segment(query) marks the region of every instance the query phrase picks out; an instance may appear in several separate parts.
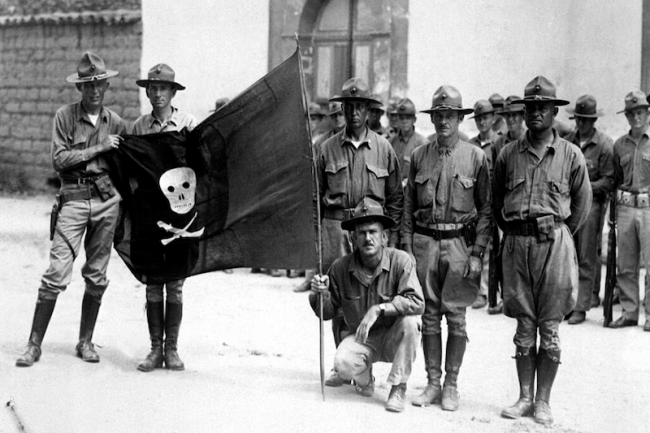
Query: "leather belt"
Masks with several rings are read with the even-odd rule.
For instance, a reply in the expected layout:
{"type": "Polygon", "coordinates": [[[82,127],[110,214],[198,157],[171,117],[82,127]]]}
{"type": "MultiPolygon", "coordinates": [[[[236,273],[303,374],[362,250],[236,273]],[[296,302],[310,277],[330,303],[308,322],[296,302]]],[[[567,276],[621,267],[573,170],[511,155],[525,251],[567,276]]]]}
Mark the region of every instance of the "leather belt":
{"type": "MultiPolygon", "coordinates": [[[[539,231],[537,221],[533,220],[534,221],[508,221],[503,233],[510,235],[527,236],[539,236],[539,231]]],[[[561,222],[554,222],[553,230],[561,226],[561,222]]]]}
{"type": "Polygon", "coordinates": [[[635,193],[624,191],[619,190],[617,193],[617,203],[625,206],[639,208],[646,208],[650,207],[650,194],[646,193],[635,193]]]}
{"type": "Polygon", "coordinates": [[[414,228],[415,233],[416,233],[434,238],[436,240],[443,240],[456,238],[465,236],[465,228],[466,227],[462,226],[458,229],[446,230],[440,230],[433,228],[416,224],[414,228]]]}
{"type": "Polygon", "coordinates": [[[323,217],[329,219],[344,221],[349,219],[354,216],[354,209],[329,209],[325,208],[323,212],[323,217]]]}
{"type": "Polygon", "coordinates": [[[94,185],[96,180],[99,178],[97,177],[61,177],[61,180],[62,184],[69,185],[94,185]]]}
{"type": "Polygon", "coordinates": [[[60,201],[62,206],[65,203],[70,201],[83,200],[88,200],[94,198],[92,197],[97,197],[97,193],[95,188],[86,188],[88,189],[77,190],[79,191],[60,192],[60,201]]]}

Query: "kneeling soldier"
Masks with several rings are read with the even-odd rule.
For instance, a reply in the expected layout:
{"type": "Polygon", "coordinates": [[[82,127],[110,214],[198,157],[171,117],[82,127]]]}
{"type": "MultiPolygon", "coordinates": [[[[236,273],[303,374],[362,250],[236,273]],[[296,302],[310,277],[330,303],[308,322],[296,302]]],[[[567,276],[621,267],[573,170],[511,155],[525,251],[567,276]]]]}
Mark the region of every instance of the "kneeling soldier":
{"type": "Polygon", "coordinates": [[[319,296],[323,296],[323,320],[329,320],[337,316],[338,309],[342,310],[348,332],[339,345],[335,354],[334,371],[344,380],[354,380],[357,392],[364,396],[372,396],[374,391],[374,378],[372,374],[372,364],[378,361],[394,363],[387,381],[392,386],[385,409],[394,412],[403,411],[407,383],[420,340],[420,319],[424,306],[422,291],[416,275],[414,263],[405,252],[384,246],[388,243],[388,229],[395,225],[394,220],[384,214],[380,204],[369,198],[364,198],[355,208],[353,217],[341,223],[342,229],[350,231],[355,245],[355,251],[336,260],[326,276],[316,275],[312,280],[311,306],[318,315],[319,296]]]}

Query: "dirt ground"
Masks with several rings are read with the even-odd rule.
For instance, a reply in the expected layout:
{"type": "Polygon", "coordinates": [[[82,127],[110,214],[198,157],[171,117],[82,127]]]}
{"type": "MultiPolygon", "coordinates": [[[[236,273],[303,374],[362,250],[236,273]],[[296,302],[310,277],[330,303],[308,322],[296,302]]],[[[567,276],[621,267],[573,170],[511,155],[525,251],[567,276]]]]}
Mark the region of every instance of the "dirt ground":
{"type": "MultiPolygon", "coordinates": [[[[83,285],[77,261],[72,284],[59,300],[44,342],[42,360],[29,369],[13,366],[26,344],[41,274],[48,267],[48,222],[51,199],[46,197],[0,197],[0,411],[0,433],[21,432],[6,403],[12,399],[27,432],[211,432],[234,431],[259,432],[409,431],[482,432],[650,432],[650,333],[644,333],[641,326],[616,330],[602,328],[602,308],[589,311],[587,323],[577,326],[561,325],[563,357],[550,402],[556,422],[550,427],[539,426],[530,418],[513,421],[500,418],[500,410],[517,399],[518,391],[512,339],[516,321],[503,316],[489,316],[486,310],[468,310],[469,344],[458,383],[461,396],[459,412],[443,412],[439,406],[417,408],[409,404],[402,414],[387,413],[383,406],[389,390],[386,380],[389,364],[374,364],[378,387],[373,398],[357,396],[352,387],[326,388],[326,401],[322,400],[319,379],[319,323],[308,306],[307,295],[291,292],[300,280],[251,274],[249,269],[237,269],[231,274],[216,272],[190,278],[186,284],[184,317],[178,348],[187,369],[180,373],[160,369],[147,374],[136,370],[137,362],[148,353],[148,336],[144,308],[144,286],[137,282],[114,252],[109,271],[111,283],[103,301],[94,337],[102,361],[98,364],[88,364],[75,357],[83,285]]],[[[427,381],[420,352],[406,393],[409,400],[421,392],[427,381]]],[[[325,368],[330,369],[334,350],[329,326],[326,322],[325,368]]]]}

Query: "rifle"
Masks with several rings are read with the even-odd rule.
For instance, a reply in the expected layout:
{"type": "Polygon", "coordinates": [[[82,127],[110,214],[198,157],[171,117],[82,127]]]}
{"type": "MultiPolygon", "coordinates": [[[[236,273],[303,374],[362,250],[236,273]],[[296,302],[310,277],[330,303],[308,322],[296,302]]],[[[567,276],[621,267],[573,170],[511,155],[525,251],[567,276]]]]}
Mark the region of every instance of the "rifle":
{"type": "Polygon", "coordinates": [[[493,228],[490,253],[488,261],[488,299],[489,307],[496,307],[497,303],[497,294],[499,287],[499,283],[502,279],[501,264],[501,259],[498,255],[500,241],[498,228],[495,223],[493,228]]]}
{"type": "Polygon", "coordinates": [[[608,327],[612,320],[612,303],[614,291],[617,281],[616,252],[617,248],[616,231],[616,207],[617,195],[615,190],[611,197],[609,213],[609,229],[608,244],[607,261],[605,287],[605,291],[603,303],[604,323],[604,327],[608,327]]]}

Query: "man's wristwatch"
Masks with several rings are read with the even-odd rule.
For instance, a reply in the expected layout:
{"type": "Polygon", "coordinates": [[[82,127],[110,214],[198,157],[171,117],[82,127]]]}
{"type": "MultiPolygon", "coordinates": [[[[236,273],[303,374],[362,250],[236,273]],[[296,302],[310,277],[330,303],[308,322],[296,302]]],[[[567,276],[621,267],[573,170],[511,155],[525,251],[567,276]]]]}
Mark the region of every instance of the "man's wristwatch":
{"type": "Polygon", "coordinates": [[[382,303],[378,305],[379,311],[379,316],[381,316],[385,315],[386,309],[386,305],[382,303]]]}
{"type": "Polygon", "coordinates": [[[470,256],[476,257],[480,259],[482,259],[484,254],[481,252],[474,250],[470,253],[470,256]]]}

